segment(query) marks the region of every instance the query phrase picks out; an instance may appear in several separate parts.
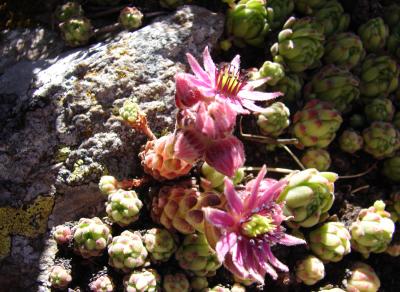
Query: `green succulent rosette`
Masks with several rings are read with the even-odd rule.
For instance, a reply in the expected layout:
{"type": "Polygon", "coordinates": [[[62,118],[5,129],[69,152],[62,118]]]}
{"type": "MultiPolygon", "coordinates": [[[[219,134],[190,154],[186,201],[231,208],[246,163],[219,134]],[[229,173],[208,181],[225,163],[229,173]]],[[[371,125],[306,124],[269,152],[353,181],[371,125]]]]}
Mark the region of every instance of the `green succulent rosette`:
{"type": "Polygon", "coordinates": [[[271,105],[263,110],[258,116],[257,120],[257,124],[262,134],[273,137],[277,137],[283,133],[285,129],[289,127],[290,123],[290,112],[288,108],[284,104],[280,102],[276,102],[271,105]]]}
{"type": "Polygon", "coordinates": [[[338,262],[347,254],[351,252],[350,234],[342,222],[327,222],[318,228],[312,231],[309,236],[309,245],[312,251],[322,260],[326,262],[338,262]]]}
{"type": "Polygon", "coordinates": [[[63,22],[69,19],[82,17],[84,14],[84,12],[81,5],[77,2],[66,2],[65,4],[58,6],[55,12],[55,18],[56,18],[58,22],[63,22]]]}
{"type": "Polygon", "coordinates": [[[292,13],[293,13],[295,0],[268,0],[267,3],[267,7],[268,15],[272,20],[270,23],[272,29],[276,29],[282,27],[282,26],[292,13]]]}
{"type": "Polygon", "coordinates": [[[331,158],[329,153],[327,150],[318,148],[308,148],[301,158],[301,161],[303,165],[307,168],[314,168],[320,171],[324,171],[328,170],[331,164],[331,158]]]}
{"type": "Polygon", "coordinates": [[[119,270],[126,272],[128,272],[138,267],[145,265],[148,254],[146,249],[143,244],[142,238],[139,232],[132,232],[128,230],[124,230],[119,236],[114,237],[108,248],[109,261],[109,265],[119,270]]]}
{"type": "Polygon", "coordinates": [[[295,1],[295,5],[296,11],[297,11],[303,14],[308,15],[312,15],[326,3],[326,0],[297,0],[295,1]]]}
{"type": "MultiPolygon", "coordinates": [[[[224,180],[226,176],[216,170],[205,162],[204,162],[201,168],[201,187],[206,191],[210,191],[214,189],[215,190],[219,192],[223,192],[224,190],[224,180]]],[[[234,185],[236,185],[240,183],[243,179],[245,175],[243,168],[239,168],[231,179],[234,185]]]]}
{"type": "Polygon", "coordinates": [[[350,228],[352,238],[351,243],[353,248],[362,254],[365,258],[369,257],[370,253],[381,253],[385,251],[389,245],[392,239],[395,228],[395,223],[391,220],[389,212],[385,211],[385,205],[383,201],[376,201],[373,206],[367,209],[362,209],[358,216],[357,221],[353,222],[350,228]]]}
{"type": "Polygon", "coordinates": [[[377,56],[371,55],[366,58],[361,67],[360,78],[360,90],[361,98],[367,103],[373,99],[379,97],[387,97],[391,93],[395,91],[398,87],[398,83],[399,75],[400,71],[396,61],[388,56],[377,56]]]}
{"type": "Polygon", "coordinates": [[[400,58],[400,23],[399,23],[390,30],[390,34],[388,38],[387,45],[387,49],[390,54],[399,60],[400,58]]]}
{"type": "Polygon", "coordinates": [[[296,267],[296,278],[300,281],[298,282],[302,282],[307,285],[313,285],[324,278],[325,276],[325,269],[324,264],[321,260],[316,257],[312,255],[309,255],[298,263],[296,267]]]}
{"type": "Polygon", "coordinates": [[[278,198],[278,202],[286,202],[283,209],[286,216],[292,216],[292,222],[295,226],[308,227],[314,226],[325,218],[334,201],[334,183],[338,177],[337,173],[327,172],[320,172],[315,169],[306,169],[288,177],[288,184],[283,190],[278,198]]]}
{"type": "Polygon", "coordinates": [[[292,17],[287,20],[278,36],[278,42],[271,47],[271,52],[274,58],[274,61],[284,64],[291,72],[302,72],[306,70],[317,66],[324,53],[324,46],[323,46],[325,38],[323,32],[323,27],[312,18],[307,17],[298,19],[292,17]]]}
{"type": "Polygon", "coordinates": [[[386,24],[388,24],[390,28],[392,28],[396,26],[400,23],[400,5],[394,3],[383,8],[383,18],[386,24]]]}
{"type": "Polygon", "coordinates": [[[135,7],[125,7],[125,8],[121,10],[119,17],[119,22],[122,26],[124,28],[128,30],[131,30],[139,28],[142,24],[143,14],[135,7]]]}
{"type": "Polygon", "coordinates": [[[349,26],[350,22],[350,16],[344,12],[342,5],[338,1],[334,0],[330,0],[325,3],[320,9],[316,10],[313,16],[323,27],[325,36],[328,37],[334,35],[335,33],[339,33],[347,30],[349,26]]]}
{"type": "Polygon", "coordinates": [[[393,118],[395,110],[394,106],[391,100],[387,98],[375,98],[377,99],[373,99],[370,103],[365,106],[365,114],[368,120],[368,121],[372,122],[377,121],[390,122],[393,118]]]}
{"type": "Polygon", "coordinates": [[[177,273],[175,274],[168,274],[164,276],[163,281],[163,291],[168,292],[177,292],[175,291],[183,292],[187,292],[191,291],[191,287],[188,279],[185,274],[181,273],[177,273]]]}
{"type": "Polygon", "coordinates": [[[180,267],[185,270],[192,272],[195,276],[204,276],[209,277],[215,275],[216,271],[221,265],[215,252],[210,246],[207,241],[204,234],[200,233],[196,233],[194,234],[186,235],[183,242],[175,254],[175,255],[180,267]]]}
{"type": "Polygon", "coordinates": [[[386,42],[389,34],[389,30],[387,26],[384,22],[382,18],[378,17],[377,18],[373,18],[369,20],[358,28],[358,34],[362,41],[367,52],[377,52],[385,47],[386,42]]]}
{"type": "Polygon", "coordinates": [[[64,40],[68,46],[74,47],[79,46],[86,45],[93,34],[93,29],[90,19],[83,17],[78,18],[71,18],[60,24],[60,29],[64,40]]]}
{"type": "Polygon", "coordinates": [[[293,126],[292,131],[295,137],[299,139],[300,144],[299,147],[313,147],[323,148],[328,146],[332,142],[336,135],[337,130],[339,129],[343,121],[341,116],[337,110],[329,103],[315,99],[308,102],[301,111],[297,112],[293,117],[293,126]]]}
{"type": "Polygon", "coordinates": [[[384,161],[382,171],[384,175],[393,181],[398,182],[400,182],[400,156],[395,156],[393,157],[388,159],[384,161]]]}
{"type": "Polygon", "coordinates": [[[154,228],[147,230],[143,237],[144,245],[149,253],[151,258],[154,262],[164,262],[169,260],[169,259],[176,250],[177,246],[175,239],[171,233],[168,230],[159,228],[154,228]]]}
{"type": "Polygon", "coordinates": [[[270,30],[270,25],[268,21],[268,12],[265,6],[265,1],[261,0],[242,0],[233,7],[229,8],[226,17],[226,30],[228,35],[232,37],[235,44],[240,47],[244,47],[246,44],[258,47],[262,47],[265,37],[270,30]]]}
{"type": "Polygon", "coordinates": [[[396,151],[400,148],[400,134],[396,128],[392,124],[384,122],[373,122],[370,126],[363,131],[364,145],[364,151],[365,151],[373,156],[377,159],[381,159],[390,157],[394,155],[396,151]]]}
{"type": "Polygon", "coordinates": [[[343,151],[352,154],[362,149],[364,142],[363,137],[356,131],[350,129],[346,129],[348,130],[343,131],[338,140],[340,148],[343,151]]]}
{"type": "Polygon", "coordinates": [[[381,284],[379,278],[371,266],[361,262],[356,262],[358,263],[353,264],[351,269],[348,274],[349,276],[342,282],[347,291],[352,291],[378,292],[381,284]]]}
{"type": "Polygon", "coordinates": [[[356,34],[349,32],[344,32],[336,34],[329,38],[325,46],[325,53],[323,59],[326,64],[332,64],[338,67],[350,70],[360,63],[364,58],[366,54],[361,39],[356,34]]]}
{"type": "Polygon", "coordinates": [[[283,78],[279,80],[275,86],[269,87],[269,90],[274,91],[282,92],[283,94],[283,100],[288,103],[293,103],[301,98],[302,93],[303,81],[302,77],[298,75],[293,73],[288,73],[290,74],[286,74],[283,78]]]}
{"type": "Polygon", "coordinates": [[[109,219],[114,222],[121,226],[126,226],[136,221],[139,217],[139,213],[143,205],[142,201],[138,197],[135,191],[128,191],[120,189],[108,195],[108,200],[105,205],[106,205],[106,211],[109,219]]]}
{"type": "Polygon", "coordinates": [[[394,125],[396,129],[400,130],[400,112],[396,112],[398,113],[395,113],[392,123],[394,125]]]}
{"type": "Polygon", "coordinates": [[[169,9],[175,9],[180,6],[184,4],[185,1],[183,0],[160,0],[159,2],[161,7],[163,7],[169,9]]]}
{"type": "Polygon", "coordinates": [[[317,99],[330,102],[334,105],[335,108],[341,112],[349,111],[352,103],[358,99],[360,94],[359,87],[359,80],[348,71],[334,66],[335,65],[326,65],[315,74],[310,82],[305,85],[304,90],[304,95],[306,99],[317,99]]]}
{"type": "Polygon", "coordinates": [[[82,257],[87,258],[93,257],[100,256],[106,248],[112,238],[111,233],[109,226],[104,224],[99,218],[95,217],[90,219],[88,218],[81,218],[76,226],[72,229],[73,235],[74,249],[76,253],[80,254],[82,257]]]}
{"type": "Polygon", "coordinates": [[[136,270],[124,277],[123,283],[124,287],[124,291],[129,292],[156,292],[160,291],[161,278],[155,269],[144,269],[142,270],[136,270]]]}
{"type": "Polygon", "coordinates": [[[260,69],[254,74],[252,79],[257,79],[264,78],[268,77],[270,79],[265,83],[268,85],[273,86],[277,84],[285,75],[284,67],[281,64],[273,62],[267,61],[265,62],[264,62],[260,69]]]}

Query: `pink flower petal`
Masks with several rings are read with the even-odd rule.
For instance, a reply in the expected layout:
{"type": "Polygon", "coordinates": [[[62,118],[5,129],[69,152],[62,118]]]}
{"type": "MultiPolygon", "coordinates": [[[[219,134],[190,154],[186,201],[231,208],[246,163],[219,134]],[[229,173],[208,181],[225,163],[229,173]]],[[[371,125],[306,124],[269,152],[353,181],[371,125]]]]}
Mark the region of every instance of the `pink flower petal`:
{"type": "Polygon", "coordinates": [[[231,64],[231,69],[233,70],[232,73],[236,75],[239,72],[240,68],[240,55],[236,55],[232,60],[230,64],[231,64]]]}
{"type": "Polygon", "coordinates": [[[190,162],[195,161],[201,157],[204,153],[205,149],[204,141],[193,131],[189,130],[184,130],[186,131],[181,131],[177,133],[174,149],[176,157],[185,161],[190,162]]]}
{"type": "Polygon", "coordinates": [[[265,273],[267,273],[275,280],[276,280],[278,276],[276,271],[275,270],[268,262],[268,260],[265,254],[262,250],[258,249],[254,249],[253,252],[255,253],[259,263],[262,268],[264,269],[265,273]]]}
{"type": "Polygon", "coordinates": [[[207,220],[214,225],[219,228],[227,228],[233,226],[235,222],[231,215],[228,213],[224,211],[209,207],[206,207],[202,209],[204,213],[204,215],[206,219],[207,220]]]}
{"type": "Polygon", "coordinates": [[[240,92],[239,90],[238,97],[241,99],[245,99],[253,101],[268,101],[276,98],[283,95],[281,92],[272,92],[272,93],[256,91],[242,90],[240,92]]]}
{"type": "Polygon", "coordinates": [[[250,192],[250,194],[246,199],[246,208],[250,213],[256,206],[258,195],[260,184],[264,177],[267,171],[265,166],[264,164],[262,168],[259,172],[252,186],[252,188],[250,192]]]}
{"type": "Polygon", "coordinates": [[[244,87],[242,88],[245,90],[252,90],[262,85],[271,79],[271,77],[265,77],[260,79],[248,81],[244,87]]]}
{"type": "Polygon", "coordinates": [[[224,193],[230,208],[234,213],[238,213],[238,214],[242,213],[243,209],[243,205],[242,201],[240,197],[234,188],[233,184],[231,180],[225,177],[224,181],[225,185],[225,189],[224,193]]]}
{"type": "Polygon", "coordinates": [[[216,67],[212,59],[209,51],[208,46],[204,49],[203,55],[203,59],[204,67],[207,73],[209,74],[211,83],[214,84],[215,84],[215,79],[216,67]]]}
{"type": "Polygon", "coordinates": [[[273,254],[269,246],[270,245],[264,245],[264,251],[266,255],[268,260],[273,266],[282,271],[285,272],[289,271],[288,267],[277,259],[273,254]]]}
{"type": "Polygon", "coordinates": [[[175,101],[178,108],[183,109],[187,107],[191,107],[192,106],[201,100],[201,95],[198,89],[195,88],[189,80],[188,75],[188,74],[183,73],[179,73],[175,75],[176,86],[175,101]]]}
{"type": "MultiPolygon", "coordinates": [[[[264,278],[265,272],[258,263],[259,259],[255,256],[254,252],[250,252],[245,259],[245,266],[251,276],[258,282],[262,284],[264,283],[264,278]]],[[[253,251],[252,247],[248,247],[248,249],[246,250],[253,251]]]]}
{"type": "Polygon", "coordinates": [[[196,119],[196,129],[200,131],[203,134],[210,138],[215,138],[216,136],[216,131],[215,124],[213,119],[209,114],[204,103],[201,103],[198,108],[196,119]]]}
{"type": "Polygon", "coordinates": [[[220,240],[217,242],[216,247],[216,251],[218,258],[221,263],[223,262],[227,253],[231,250],[232,246],[236,243],[237,239],[237,237],[235,233],[234,232],[230,232],[225,235],[221,236],[220,240]]]}
{"type": "Polygon", "coordinates": [[[224,262],[223,262],[225,267],[232,273],[238,277],[244,279],[249,277],[248,271],[241,265],[237,262],[233,260],[233,255],[237,253],[237,249],[238,245],[236,242],[231,249],[231,252],[226,255],[224,262]]]}
{"type": "Polygon", "coordinates": [[[232,177],[235,173],[239,167],[243,166],[245,160],[244,149],[242,142],[235,137],[231,136],[222,140],[215,141],[209,144],[206,150],[205,156],[205,160],[209,165],[213,167],[218,171],[227,176],[232,177]]]}
{"type": "Polygon", "coordinates": [[[248,100],[244,99],[242,99],[242,102],[241,100],[243,107],[244,107],[254,112],[263,112],[264,110],[264,108],[256,105],[253,101],[248,100]]]}
{"type": "Polygon", "coordinates": [[[230,106],[232,110],[239,114],[249,114],[250,112],[243,108],[243,107],[239,100],[231,99],[226,99],[226,98],[219,95],[216,95],[216,99],[219,101],[223,102],[227,102],[229,106],[230,106]]]}
{"type": "Polygon", "coordinates": [[[298,238],[294,236],[286,234],[284,234],[284,235],[279,241],[279,243],[286,246],[290,246],[303,244],[307,244],[308,243],[304,240],[300,238],[298,238]]]}
{"type": "Polygon", "coordinates": [[[191,54],[187,53],[186,55],[190,66],[194,74],[201,80],[209,84],[211,82],[208,74],[202,69],[200,65],[197,61],[191,54]]]}
{"type": "Polygon", "coordinates": [[[285,187],[287,183],[287,181],[285,180],[281,180],[277,182],[272,186],[261,194],[258,198],[257,205],[263,205],[268,202],[275,200],[280,193],[284,186],[285,187]]]}

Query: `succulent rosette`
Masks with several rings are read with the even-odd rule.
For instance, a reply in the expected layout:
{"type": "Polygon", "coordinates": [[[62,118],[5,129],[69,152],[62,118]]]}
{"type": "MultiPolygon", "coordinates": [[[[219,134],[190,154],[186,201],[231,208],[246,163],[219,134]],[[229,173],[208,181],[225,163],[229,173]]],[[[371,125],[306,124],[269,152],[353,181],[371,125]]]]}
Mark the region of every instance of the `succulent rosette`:
{"type": "Polygon", "coordinates": [[[342,222],[327,222],[318,228],[312,231],[309,236],[310,238],[309,244],[313,252],[322,260],[328,262],[338,262],[347,254],[351,252],[350,234],[342,222]]]}
{"type": "Polygon", "coordinates": [[[356,152],[361,149],[362,149],[364,142],[363,137],[356,131],[350,129],[346,129],[348,130],[343,131],[338,140],[340,148],[343,151],[352,154],[356,152]]]}
{"type": "Polygon", "coordinates": [[[125,29],[130,30],[136,29],[140,27],[142,24],[143,14],[135,7],[125,7],[125,8],[121,10],[119,17],[119,22],[125,29]]]}
{"type": "Polygon", "coordinates": [[[185,270],[192,272],[195,276],[204,276],[209,277],[215,275],[216,271],[221,265],[221,263],[218,258],[215,251],[211,247],[208,242],[204,234],[200,233],[195,233],[193,234],[186,235],[181,245],[175,254],[177,260],[180,267],[185,270]]]}
{"type": "Polygon", "coordinates": [[[102,275],[95,280],[90,283],[89,286],[90,291],[95,292],[113,292],[114,290],[114,285],[112,279],[107,275],[102,275]]]}
{"type": "Polygon", "coordinates": [[[350,228],[352,238],[351,243],[353,248],[362,254],[365,258],[369,257],[370,253],[381,253],[385,251],[391,242],[395,227],[395,223],[391,220],[389,212],[385,211],[385,205],[383,201],[376,201],[373,206],[372,206],[367,209],[362,209],[358,216],[357,221],[353,222],[350,228]]]}
{"type": "Polygon", "coordinates": [[[62,22],[72,18],[82,17],[84,14],[84,12],[81,5],[77,2],[66,2],[65,4],[58,6],[55,12],[55,16],[57,20],[57,21],[62,22]]]}
{"type": "Polygon", "coordinates": [[[295,2],[296,6],[295,6],[297,11],[301,13],[306,15],[310,15],[315,14],[315,12],[319,9],[325,4],[326,0],[296,0],[295,2]]]}
{"type": "Polygon", "coordinates": [[[342,5],[338,1],[334,0],[330,0],[325,2],[323,6],[314,12],[313,16],[324,28],[324,33],[326,37],[345,31],[348,29],[350,22],[350,16],[344,12],[342,5]]]}
{"type": "Polygon", "coordinates": [[[174,292],[178,291],[183,292],[188,292],[192,289],[191,288],[188,278],[182,273],[178,273],[174,274],[168,274],[164,276],[163,281],[163,288],[165,292],[174,292]]]}
{"type": "Polygon", "coordinates": [[[115,177],[107,175],[106,176],[102,176],[98,184],[100,192],[107,196],[114,192],[118,190],[119,186],[118,184],[119,184],[118,180],[115,177]]]}
{"type": "Polygon", "coordinates": [[[364,139],[364,151],[365,151],[373,156],[377,159],[381,159],[393,156],[400,147],[400,133],[395,128],[392,124],[384,122],[373,122],[370,127],[365,129],[362,134],[364,139]]]}
{"type": "Polygon", "coordinates": [[[139,217],[139,212],[143,205],[142,201],[138,197],[135,191],[128,191],[120,189],[108,195],[108,200],[106,203],[106,211],[108,216],[110,220],[116,223],[121,226],[126,226],[136,221],[139,217]]]}
{"type": "Polygon", "coordinates": [[[267,2],[267,8],[268,18],[271,19],[270,24],[271,28],[274,29],[280,28],[282,26],[292,13],[294,9],[294,5],[295,1],[293,0],[270,0],[268,1],[267,2]]]}
{"type": "Polygon", "coordinates": [[[383,12],[383,18],[386,24],[388,24],[390,28],[394,27],[398,25],[400,21],[400,5],[394,3],[390,5],[384,7],[383,12]]]}
{"type": "Polygon", "coordinates": [[[311,227],[317,224],[326,216],[334,201],[334,183],[338,177],[337,173],[327,172],[319,172],[315,169],[307,169],[291,175],[287,178],[288,183],[278,197],[278,202],[285,202],[283,209],[284,215],[292,217],[292,220],[295,225],[303,227],[311,227]]]}
{"type": "Polygon", "coordinates": [[[143,243],[142,238],[139,232],[132,232],[125,229],[119,236],[115,236],[109,246],[108,246],[109,264],[110,265],[115,268],[123,271],[128,272],[138,267],[145,265],[148,253],[143,243]]]}
{"type": "Polygon", "coordinates": [[[276,137],[282,134],[287,127],[288,129],[290,122],[290,112],[288,108],[282,102],[276,102],[266,108],[258,115],[257,120],[257,124],[262,134],[273,137],[276,137]]]}
{"type": "Polygon", "coordinates": [[[69,270],[60,265],[56,265],[50,270],[49,281],[51,285],[53,288],[64,289],[69,285],[72,280],[71,274],[69,270]]]}
{"type": "Polygon", "coordinates": [[[295,137],[299,139],[300,144],[299,146],[311,147],[312,146],[322,148],[327,147],[332,142],[336,135],[337,130],[340,128],[343,120],[339,112],[329,103],[315,99],[308,102],[301,111],[297,112],[293,117],[293,126],[292,131],[295,137]]]}
{"type": "Polygon", "coordinates": [[[298,281],[302,282],[307,285],[313,285],[324,278],[325,276],[325,269],[324,265],[322,261],[316,257],[312,255],[309,255],[298,263],[296,269],[296,277],[298,281]]]}
{"type": "Polygon", "coordinates": [[[362,41],[367,52],[377,52],[381,49],[383,49],[386,43],[389,34],[389,30],[387,26],[384,22],[382,18],[379,17],[370,19],[365,23],[361,25],[358,29],[358,34],[362,41]]]}
{"type": "Polygon", "coordinates": [[[324,48],[323,43],[325,39],[323,32],[323,27],[313,19],[308,17],[297,19],[292,17],[287,20],[278,36],[278,42],[271,47],[271,52],[274,58],[274,61],[285,64],[290,71],[297,72],[302,72],[316,66],[324,53],[324,48]]]}
{"type": "Polygon", "coordinates": [[[392,28],[391,27],[389,38],[388,36],[387,45],[387,49],[389,53],[398,59],[400,58],[400,24],[397,24],[397,25],[392,28]]]}
{"type": "Polygon", "coordinates": [[[207,277],[195,276],[196,277],[192,277],[190,281],[191,288],[195,291],[202,291],[208,288],[208,282],[207,277]]]}
{"type": "Polygon", "coordinates": [[[375,56],[371,55],[366,58],[361,67],[360,80],[360,90],[361,96],[364,100],[368,102],[372,99],[379,97],[386,97],[397,89],[398,85],[399,73],[399,68],[395,60],[388,56],[375,56]]]}
{"type": "Polygon", "coordinates": [[[56,226],[53,233],[53,237],[57,244],[66,244],[70,242],[72,240],[73,236],[72,231],[70,227],[65,225],[60,225],[56,226]]]}
{"type": "Polygon", "coordinates": [[[175,9],[180,6],[184,4],[184,0],[160,0],[159,2],[161,6],[162,7],[170,9],[175,9]]]}
{"type": "MultiPolygon", "coordinates": [[[[208,191],[215,190],[219,192],[223,192],[224,186],[224,179],[226,176],[221,173],[217,171],[206,163],[202,163],[204,164],[201,167],[201,187],[206,191],[208,191]]],[[[239,168],[232,179],[235,185],[239,184],[242,180],[244,178],[245,174],[243,169],[239,168]]]]}
{"type": "Polygon", "coordinates": [[[310,82],[305,85],[304,90],[304,95],[306,99],[317,99],[330,102],[335,106],[335,108],[341,112],[349,111],[352,103],[358,99],[360,93],[359,88],[359,80],[348,71],[334,66],[335,65],[326,65],[315,74],[310,82]]]}
{"type": "Polygon", "coordinates": [[[350,271],[350,277],[344,280],[343,283],[345,287],[347,292],[377,292],[379,289],[381,284],[379,278],[375,272],[372,267],[364,263],[359,262],[355,263],[350,271]]]}
{"type": "Polygon", "coordinates": [[[386,160],[385,159],[383,166],[382,171],[384,175],[393,181],[398,182],[400,182],[400,156],[395,156],[386,160]]]}
{"type": "Polygon", "coordinates": [[[252,79],[256,80],[262,78],[268,78],[268,80],[265,84],[273,86],[277,84],[285,75],[284,67],[279,63],[277,63],[269,61],[265,61],[258,71],[252,74],[251,80],[252,79]]]}
{"type": "Polygon", "coordinates": [[[146,248],[152,260],[156,262],[163,262],[168,261],[177,248],[177,245],[175,239],[170,232],[165,229],[158,228],[154,228],[147,230],[143,237],[143,241],[146,248]]]}
{"type": "Polygon", "coordinates": [[[80,17],[78,18],[72,18],[68,19],[60,24],[60,28],[63,38],[68,46],[74,47],[79,46],[86,45],[93,34],[93,28],[91,23],[89,19],[84,17],[80,17]]]}
{"type": "Polygon", "coordinates": [[[73,229],[74,248],[76,252],[85,258],[100,256],[106,248],[108,244],[112,239],[110,227],[102,222],[99,218],[95,217],[90,219],[88,218],[81,218],[78,223],[73,229]]]}
{"type": "Polygon", "coordinates": [[[396,129],[400,130],[400,112],[396,112],[393,119],[392,123],[395,127],[396,129]]]}
{"type": "Polygon", "coordinates": [[[241,0],[227,11],[226,20],[226,30],[228,35],[232,37],[235,44],[240,47],[243,47],[247,44],[258,47],[262,46],[266,35],[270,31],[270,27],[267,9],[266,9],[264,0],[241,0]]]}
{"type": "Polygon", "coordinates": [[[303,83],[303,79],[299,75],[291,73],[285,75],[282,79],[280,79],[276,85],[269,88],[270,90],[280,92],[283,94],[283,100],[288,103],[293,103],[301,98],[302,92],[303,83]]]}
{"type": "Polygon", "coordinates": [[[124,277],[123,283],[125,292],[156,292],[160,291],[161,278],[155,269],[144,269],[142,270],[136,270],[124,277]]]}
{"type": "Polygon", "coordinates": [[[148,141],[145,146],[143,151],[139,155],[143,167],[145,172],[157,180],[174,179],[181,176],[187,175],[190,171],[195,160],[190,161],[178,158],[174,149],[177,139],[174,134],[169,134],[154,140],[148,141]]]}
{"type": "Polygon", "coordinates": [[[375,99],[374,99],[369,103],[365,106],[365,114],[368,120],[368,121],[372,122],[377,121],[390,122],[393,118],[395,112],[395,108],[391,100],[387,98],[377,98],[375,99]]]}
{"type": "Polygon", "coordinates": [[[204,232],[204,214],[202,210],[203,207],[211,206],[222,209],[225,204],[225,200],[220,194],[211,191],[200,193],[197,188],[190,186],[165,186],[161,188],[157,196],[153,197],[151,215],[153,220],[160,223],[167,229],[172,231],[176,230],[184,234],[190,234],[196,232],[194,231],[204,232]]]}
{"type": "Polygon", "coordinates": [[[329,153],[327,150],[318,148],[308,148],[301,158],[301,161],[306,168],[314,168],[320,171],[324,171],[328,170],[331,164],[331,158],[329,153]]]}
{"type": "Polygon", "coordinates": [[[275,244],[291,245],[304,244],[304,240],[292,236],[285,233],[282,223],[286,218],[283,213],[282,205],[275,202],[283,187],[287,184],[286,180],[277,181],[270,179],[263,180],[266,173],[265,165],[258,175],[257,178],[247,183],[244,190],[236,191],[230,179],[225,179],[225,194],[228,204],[226,211],[208,207],[204,209],[207,221],[206,230],[207,239],[215,248],[219,260],[224,263],[224,266],[236,276],[242,279],[254,280],[260,283],[264,283],[265,273],[270,274],[275,280],[278,276],[274,268],[284,271],[288,271],[288,267],[282,263],[272,254],[271,246],[275,244]]]}
{"type": "Polygon", "coordinates": [[[364,58],[366,54],[361,39],[356,34],[349,32],[342,32],[344,33],[339,33],[329,38],[325,46],[325,53],[323,59],[326,64],[332,64],[338,67],[350,70],[360,63],[364,58]]]}

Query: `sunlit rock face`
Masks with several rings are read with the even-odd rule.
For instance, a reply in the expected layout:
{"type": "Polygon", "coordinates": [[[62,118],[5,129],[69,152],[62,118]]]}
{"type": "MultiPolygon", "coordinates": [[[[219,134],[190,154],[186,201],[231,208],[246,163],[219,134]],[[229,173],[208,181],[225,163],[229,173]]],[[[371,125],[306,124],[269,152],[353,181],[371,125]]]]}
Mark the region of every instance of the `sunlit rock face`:
{"type": "Polygon", "coordinates": [[[205,46],[213,47],[223,30],[223,17],[205,9],[193,6],[184,6],[177,11],[161,18],[135,32],[122,32],[104,41],[73,50],[63,49],[59,39],[44,30],[32,32],[32,40],[22,31],[11,32],[0,42],[0,48],[9,58],[0,64],[0,240],[0,285],[14,289],[29,289],[25,291],[46,291],[48,274],[57,250],[44,232],[49,227],[84,216],[93,216],[103,209],[103,198],[96,185],[103,174],[110,173],[120,178],[138,175],[141,170],[137,155],[146,138],[136,133],[118,119],[118,109],[127,98],[135,98],[147,115],[151,128],[158,135],[174,128],[174,74],[185,70],[185,53],[190,52],[198,59],[205,46]],[[18,50],[5,46],[6,42],[22,45],[18,50]]]}

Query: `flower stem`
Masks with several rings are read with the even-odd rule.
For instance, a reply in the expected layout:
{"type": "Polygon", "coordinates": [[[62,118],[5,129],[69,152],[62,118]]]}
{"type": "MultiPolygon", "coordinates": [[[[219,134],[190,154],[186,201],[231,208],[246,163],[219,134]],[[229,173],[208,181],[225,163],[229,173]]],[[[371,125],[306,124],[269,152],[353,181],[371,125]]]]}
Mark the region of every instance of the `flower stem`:
{"type": "MultiPolygon", "coordinates": [[[[281,168],[279,168],[267,167],[267,171],[271,172],[275,172],[280,173],[289,174],[296,171],[296,170],[281,168]]],[[[261,167],[243,167],[242,169],[247,172],[257,172],[261,170],[261,167]]]]}
{"type": "Polygon", "coordinates": [[[365,185],[360,187],[359,187],[351,191],[350,194],[354,194],[361,191],[369,188],[371,186],[369,185],[365,185]]]}
{"type": "Polygon", "coordinates": [[[338,179],[349,179],[361,177],[367,174],[373,170],[375,167],[376,169],[376,163],[374,164],[366,170],[360,173],[352,175],[341,176],[340,175],[338,179]]]}
{"type": "Polygon", "coordinates": [[[295,161],[303,171],[304,170],[306,169],[299,159],[297,157],[286,145],[282,145],[282,146],[289,154],[295,161]]]}

